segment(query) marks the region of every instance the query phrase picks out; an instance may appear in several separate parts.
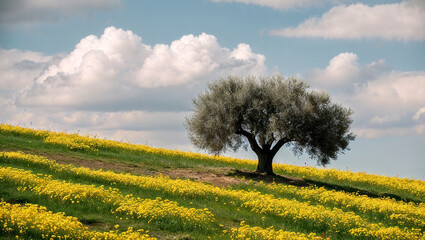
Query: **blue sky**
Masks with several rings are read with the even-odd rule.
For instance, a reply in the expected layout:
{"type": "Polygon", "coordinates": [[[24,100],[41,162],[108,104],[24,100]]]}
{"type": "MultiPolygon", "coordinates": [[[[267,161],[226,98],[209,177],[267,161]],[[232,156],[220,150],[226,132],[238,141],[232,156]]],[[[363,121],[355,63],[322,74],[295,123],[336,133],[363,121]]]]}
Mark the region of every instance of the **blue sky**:
{"type": "MultiPolygon", "coordinates": [[[[351,149],[327,167],[404,177],[425,179],[425,78],[425,2],[420,0],[392,1],[308,0],[185,0],[173,1],[159,0],[129,1],[119,0],[93,1],[8,0],[0,2],[0,121],[37,128],[94,134],[110,139],[121,140],[161,147],[197,151],[190,144],[183,123],[191,108],[191,99],[206,88],[207,83],[230,74],[269,75],[278,72],[286,76],[295,75],[308,81],[313,89],[329,91],[334,101],[354,110],[352,130],[358,138],[349,145],[351,149]]],[[[300,165],[316,165],[307,155],[296,157],[287,149],[282,149],[274,161],[300,165]]],[[[250,152],[241,151],[227,155],[254,159],[255,155],[250,152]]]]}

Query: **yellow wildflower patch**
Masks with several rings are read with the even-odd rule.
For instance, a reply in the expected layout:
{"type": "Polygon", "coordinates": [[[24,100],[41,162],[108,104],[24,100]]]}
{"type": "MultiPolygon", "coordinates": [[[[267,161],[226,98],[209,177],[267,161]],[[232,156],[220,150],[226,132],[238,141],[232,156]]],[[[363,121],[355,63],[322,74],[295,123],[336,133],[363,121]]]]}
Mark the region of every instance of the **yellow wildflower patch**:
{"type": "MultiPolygon", "coordinates": [[[[51,144],[63,146],[72,149],[92,151],[105,150],[149,153],[173,156],[195,159],[201,159],[243,165],[249,165],[253,167],[258,163],[255,161],[238,159],[220,156],[210,156],[203,154],[158,148],[147,146],[94,138],[87,136],[81,136],[77,134],[59,133],[51,131],[41,130],[35,130],[7,124],[0,124],[0,133],[9,133],[19,135],[35,136],[42,138],[44,142],[51,144]]],[[[278,172],[282,172],[286,174],[332,183],[336,183],[361,188],[364,186],[372,186],[384,192],[390,192],[396,194],[406,194],[415,199],[420,201],[425,202],[425,182],[420,180],[392,177],[362,173],[358,172],[343,171],[334,169],[318,169],[314,167],[302,167],[283,164],[274,164],[273,168],[278,172]]]]}
{"type": "MultiPolygon", "coordinates": [[[[400,228],[396,226],[389,227],[382,224],[376,224],[342,207],[327,207],[320,205],[313,205],[307,202],[301,202],[293,199],[277,198],[272,195],[256,191],[236,190],[229,188],[222,188],[202,183],[179,179],[171,179],[160,175],[155,177],[115,173],[110,171],[96,170],[68,165],[62,165],[45,158],[27,154],[12,152],[1,152],[0,161],[20,161],[30,164],[47,167],[54,171],[63,171],[99,180],[107,181],[111,184],[120,184],[132,186],[141,189],[157,190],[190,198],[210,198],[240,207],[244,207],[261,215],[268,214],[277,216],[286,221],[303,226],[309,225],[313,228],[321,229],[325,232],[337,234],[348,234],[355,238],[361,236],[372,236],[377,239],[386,239],[390,237],[407,236],[411,239],[419,239],[424,236],[420,229],[400,228]]],[[[129,197],[129,200],[119,200],[117,211],[121,211],[131,215],[141,210],[131,201],[142,201],[134,197],[129,197]]],[[[299,194],[308,196],[316,194],[318,199],[326,202],[326,194],[332,194],[332,191],[305,189],[299,194]]],[[[211,217],[206,220],[214,221],[212,215],[208,210],[204,208],[204,214],[211,217]]],[[[342,195],[338,201],[344,201],[344,196],[349,200],[345,203],[349,204],[350,195],[342,195]]],[[[159,211],[155,202],[148,202],[150,207],[159,211]]],[[[423,204],[409,206],[413,209],[421,209],[423,204]]],[[[191,211],[185,210],[180,216],[187,219],[184,214],[191,211]]],[[[148,219],[142,211],[138,216],[148,219]]],[[[403,210],[394,210],[394,213],[402,214],[403,210]]],[[[158,200],[165,206],[169,202],[158,200]]],[[[280,191],[277,186],[271,185],[270,187],[280,191]]],[[[351,204],[361,206],[352,200],[351,204]]],[[[193,214],[194,219],[198,219],[197,214],[193,214]]],[[[329,197],[339,196],[335,193],[329,197]]],[[[290,186],[287,191],[291,191],[290,186]]],[[[178,209],[177,204],[174,208],[178,209]]],[[[116,198],[122,199],[122,196],[116,198]]]]}
{"type": "Polygon", "coordinates": [[[89,201],[113,206],[113,213],[121,213],[134,218],[145,219],[152,221],[172,219],[190,227],[206,227],[215,221],[214,216],[208,209],[203,209],[187,208],[180,206],[175,202],[158,198],[156,199],[143,199],[129,195],[124,196],[115,188],[106,189],[102,186],[98,187],[91,185],[75,184],[51,179],[51,176],[38,176],[28,171],[17,169],[0,167],[0,182],[12,184],[19,186],[16,190],[23,191],[30,191],[36,194],[59,200],[71,204],[77,204],[81,201],[89,201]]]}
{"type": "Polygon", "coordinates": [[[118,233],[117,231],[101,232],[91,231],[74,217],[65,215],[64,213],[55,213],[48,211],[45,207],[32,204],[18,205],[20,204],[12,204],[0,201],[0,229],[4,232],[10,232],[16,234],[16,237],[24,236],[27,234],[35,235],[44,239],[102,239],[133,240],[137,239],[144,240],[152,240],[157,239],[150,237],[141,229],[135,231],[131,228],[124,232],[118,233]]]}

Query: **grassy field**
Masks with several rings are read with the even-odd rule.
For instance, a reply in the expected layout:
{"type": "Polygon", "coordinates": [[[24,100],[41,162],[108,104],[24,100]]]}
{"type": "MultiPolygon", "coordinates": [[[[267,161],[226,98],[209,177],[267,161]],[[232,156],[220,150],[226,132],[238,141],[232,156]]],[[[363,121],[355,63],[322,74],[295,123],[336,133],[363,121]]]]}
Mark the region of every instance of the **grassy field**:
{"type": "Polygon", "coordinates": [[[0,124],[0,239],[207,239],[425,239],[425,181],[398,178],[336,170],[322,170],[310,167],[300,167],[282,164],[273,165],[277,176],[271,177],[252,173],[256,166],[255,161],[205,155],[92,138],[75,134],[59,133],[0,124]]]}

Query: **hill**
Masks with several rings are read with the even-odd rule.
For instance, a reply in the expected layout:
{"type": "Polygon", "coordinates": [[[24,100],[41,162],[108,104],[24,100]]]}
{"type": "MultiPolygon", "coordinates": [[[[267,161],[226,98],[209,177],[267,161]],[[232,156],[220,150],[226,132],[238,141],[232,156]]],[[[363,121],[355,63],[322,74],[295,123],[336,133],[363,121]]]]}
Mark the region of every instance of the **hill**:
{"type": "Polygon", "coordinates": [[[107,140],[86,136],[25,128],[0,123],[0,239],[165,239],[424,239],[425,215],[425,181],[390,177],[330,169],[275,164],[274,168],[278,176],[272,177],[255,174],[256,161],[205,155],[107,140]]]}

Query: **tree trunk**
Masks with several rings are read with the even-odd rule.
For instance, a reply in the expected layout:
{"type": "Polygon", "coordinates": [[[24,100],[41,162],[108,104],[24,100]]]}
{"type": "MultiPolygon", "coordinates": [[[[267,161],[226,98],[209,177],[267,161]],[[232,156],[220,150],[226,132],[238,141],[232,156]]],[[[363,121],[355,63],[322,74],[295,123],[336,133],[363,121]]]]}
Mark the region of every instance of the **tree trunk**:
{"type": "Polygon", "coordinates": [[[268,175],[275,175],[273,172],[272,165],[273,159],[275,154],[274,154],[270,151],[264,151],[264,150],[258,153],[257,152],[258,160],[258,164],[256,172],[261,173],[265,173],[268,175]]]}
{"type": "Polygon", "coordinates": [[[240,125],[238,129],[235,133],[240,134],[246,137],[250,144],[252,150],[257,154],[258,158],[258,164],[256,172],[262,173],[266,173],[268,175],[274,175],[272,167],[272,162],[274,157],[281,147],[292,140],[288,138],[283,138],[278,141],[275,146],[271,148],[272,143],[263,144],[261,148],[256,140],[255,135],[249,132],[244,130],[240,125]]]}

